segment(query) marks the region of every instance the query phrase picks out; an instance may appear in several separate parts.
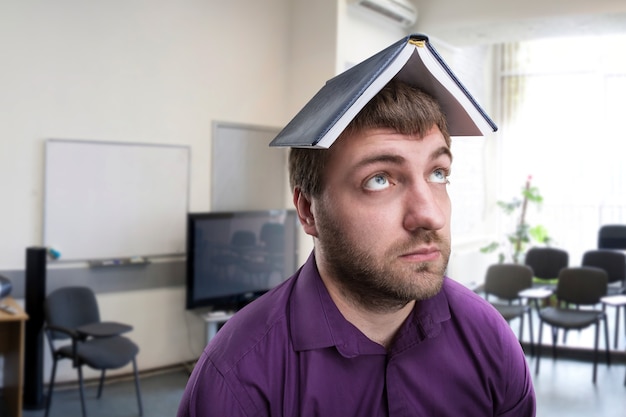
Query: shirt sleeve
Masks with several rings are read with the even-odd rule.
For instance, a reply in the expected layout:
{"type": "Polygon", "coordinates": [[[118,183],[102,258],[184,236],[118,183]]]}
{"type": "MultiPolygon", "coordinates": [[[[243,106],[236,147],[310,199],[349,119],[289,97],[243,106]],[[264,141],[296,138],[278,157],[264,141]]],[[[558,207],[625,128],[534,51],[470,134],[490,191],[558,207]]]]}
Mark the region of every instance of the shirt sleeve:
{"type": "Polygon", "coordinates": [[[221,417],[225,416],[234,417],[248,417],[240,402],[229,385],[226,379],[215,367],[204,353],[201,358],[197,363],[189,379],[178,409],[177,417],[221,417]]]}
{"type": "Polygon", "coordinates": [[[505,362],[502,368],[507,370],[505,400],[502,407],[495,415],[503,417],[534,417],[536,414],[536,401],[534,389],[531,376],[526,358],[522,349],[517,340],[510,331],[508,338],[508,354],[503,355],[505,362]]]}

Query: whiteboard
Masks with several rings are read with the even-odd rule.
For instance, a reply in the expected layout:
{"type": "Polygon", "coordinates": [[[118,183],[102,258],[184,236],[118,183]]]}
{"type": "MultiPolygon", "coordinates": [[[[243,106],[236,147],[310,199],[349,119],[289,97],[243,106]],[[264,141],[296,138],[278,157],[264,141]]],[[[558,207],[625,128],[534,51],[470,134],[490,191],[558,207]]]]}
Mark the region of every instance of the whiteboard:
{"type": "Polygon", "coordinates": [[[220,122],[214,122],[211,173],[211,207],[213,211],[250,210],[259,210],[285,208],[288,194],[288,179],[286,151],[282,148],[270,148],[268,143],[279,133],[280,128],[220,122]]]}
{"type": "Polygon", "coordinates": [[[46,141],[43,234],[44,246],[52,247],[61,253],[61,260],[84,260],[179,254],[185,254],[186,215],[188,211],[189,169],[190,152],[188,146],[151,145],[131,143],[98,142],[51,139],[46,141]]]}

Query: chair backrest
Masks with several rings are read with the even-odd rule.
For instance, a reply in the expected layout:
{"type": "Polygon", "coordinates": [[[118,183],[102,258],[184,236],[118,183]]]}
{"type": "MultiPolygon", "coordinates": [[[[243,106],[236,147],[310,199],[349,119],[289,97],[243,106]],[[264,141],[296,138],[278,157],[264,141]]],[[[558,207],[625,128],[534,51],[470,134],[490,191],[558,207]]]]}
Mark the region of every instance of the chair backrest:
{"type": "Polygon", "coordinates": [[[253,231],[238,230],[233,233],[231,240],[231,245],[241,248],[244,247],[252,247],[256,245],[256,236],[253,231]]]}
{"type": "Polygon", "coordinates": [[[623,282],[626,278],[626,254],[617,251],[600,249],[598,250],[591,250],[583,253],[582,266],[587,266],[601,268],[607,272],[609,283],[618,282],[623,282]]]}
{"type": "MultiPolygon", "coordinates": [[[[100,316],[97,301],[95,295],[91,289],[87,287],[69,286],[71,287],[63,287],[53,291],[47,296],[44,305],[45,319],[48,325],[53,326],[58,326],[73,329],[79,326],[100,321],[100,316]]],[[[64,339],[69,337],[59,332],[50,332],[50,337],[54,339],[64,339]]]]}
{"type": "Polygon", "coordinates": [[[265,223],[262,227],[260,233],[260,239],[264,244],[269,251],[274,252],[282,252],[285,244],[284,240],[285,236],[284,225],[279,223],[265,223]]]}
{"type": "Polygon", "coordinates": [[[553,279],[558,278],[560,270],[569,266],[569,256],[567,251],[561,249],[546,247],[535,247],[528,250],[525,259],[525,264],[533,269],[534,277],[542,279],[553,279]]]}
{"type": "Polygon", "coordinates": [[[518,293],[523,290],[532,287],[533,272],[531,268],[525,265],[508,263],[504,264],[495,264],[490,266],[487,270],[484,286],[484,290],[486,294],[495,296],[505,300],[513,300],[519,298],[518,293]]]}
{"type": "Polygon", "coordinates": [[[601,226],[598,232],[598,249],[626,249],[626,225],[616,224],[612,224],[610,225],[605,225],[601,226]]]}
{"type": "Polygon", "coordinates": [[[608,275],[603,269],[592,267],[584,267],[569,267],[562,270],[559,275],[557,284],[556,295],[559,301],[579,305],[594,305],[600,303],[600,298],[607,294],[608,282],[608,275]]]}

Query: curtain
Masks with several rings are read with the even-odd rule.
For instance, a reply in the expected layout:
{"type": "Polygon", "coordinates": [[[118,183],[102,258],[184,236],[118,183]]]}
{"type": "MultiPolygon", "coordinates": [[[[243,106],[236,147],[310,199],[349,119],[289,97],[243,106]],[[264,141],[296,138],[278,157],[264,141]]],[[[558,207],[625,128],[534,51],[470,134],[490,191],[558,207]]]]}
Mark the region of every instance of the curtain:
{"type": "MultiPolygon", "coordinates": [[[[626,142],[626,55],[626,35],[607,37],[549,39],[499,45],[499,76],[501,96],[501,123],[499,149],[502,171],[498,199],[506,201],[519,194],[528,177],[532,177],[531,184],[539,188],[544,201],[540,209],[528,212],[528,223],[545,225],[553,241],[551,245],[568,250],[571,265],[579,264],[584,251],[597,246],[597,232],[601,224],[626,223],[626,153],[620,150],[626,142]]],[[[501,227],[511,227],[504,221],[501,227]]]]}

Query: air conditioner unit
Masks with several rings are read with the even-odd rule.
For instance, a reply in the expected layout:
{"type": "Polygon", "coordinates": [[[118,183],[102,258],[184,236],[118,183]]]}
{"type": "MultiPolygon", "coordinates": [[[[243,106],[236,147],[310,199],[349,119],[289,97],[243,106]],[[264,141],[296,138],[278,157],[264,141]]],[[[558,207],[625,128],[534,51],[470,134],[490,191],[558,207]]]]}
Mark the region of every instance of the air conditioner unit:
{"type": "Polygon", "coordinates": [[[417,20],[417,8],[408,0],[349,0],[349,3],[391,20],[396,23],[404,27],[412,26],[417,20]]]}

